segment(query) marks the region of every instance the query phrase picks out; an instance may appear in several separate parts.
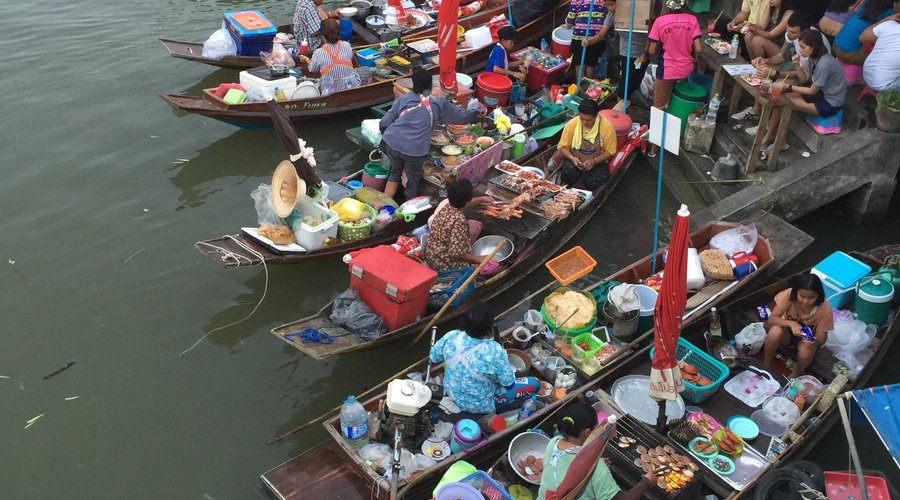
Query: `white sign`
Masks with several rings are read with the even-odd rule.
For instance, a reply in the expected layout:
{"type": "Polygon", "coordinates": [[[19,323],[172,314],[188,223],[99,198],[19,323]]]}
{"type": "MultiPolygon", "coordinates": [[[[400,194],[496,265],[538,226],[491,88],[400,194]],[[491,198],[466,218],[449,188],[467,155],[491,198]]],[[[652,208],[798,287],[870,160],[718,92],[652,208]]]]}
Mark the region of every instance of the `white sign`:
{"type": "Polygon", "coordinates": [[[749,64],[735,64],[733,65],[723,65],[722,68],[727,73],[732,76],[737,76],[743,74],[754,74],[758,71],[753,65],[749,64]]]}
{"type": "Polygon", "coordinates": [[[663,147],[662,135],[663,123],[664,117],[666,130],[665,137],[665,142],[664,146],[666,150],[675,155],[679,154],[681,131],[681,119],[658,108],[652,106],[651,110],[649,134],[649,139],[652,144],[663,147]]]}

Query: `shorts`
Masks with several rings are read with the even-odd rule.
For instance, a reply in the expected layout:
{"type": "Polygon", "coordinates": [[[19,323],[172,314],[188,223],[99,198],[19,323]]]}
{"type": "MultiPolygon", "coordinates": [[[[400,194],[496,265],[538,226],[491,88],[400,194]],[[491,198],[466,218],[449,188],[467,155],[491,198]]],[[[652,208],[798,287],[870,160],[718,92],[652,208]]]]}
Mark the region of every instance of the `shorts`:
{"type": "Polygon", "coordinates": [[[819,116],[822,118],[828,118],[835,115],[840,112],[842,108],[833,106],[829,103],[823,98],[817,100],[812,103],[815,107],[819,116]]]}
{"type": "MultiPolygon", "coordinates": [[[[585,56],[586,65],[594,67],[599,58],[605,53],[606,41],[602,41],[591,45],[586,48],[584,56],[585,56]]],[[[581,64],[582,50],[581,39],[571,41],[572,62],[575,66],[581,64]]]]}

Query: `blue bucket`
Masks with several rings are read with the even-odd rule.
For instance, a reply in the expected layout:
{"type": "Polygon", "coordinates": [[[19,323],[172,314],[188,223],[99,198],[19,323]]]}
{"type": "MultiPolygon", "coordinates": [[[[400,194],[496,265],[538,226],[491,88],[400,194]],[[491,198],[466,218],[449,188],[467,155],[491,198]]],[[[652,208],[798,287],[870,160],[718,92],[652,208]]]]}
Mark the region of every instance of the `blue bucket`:
{"type": "Polygon", "coordinates": [[[707,93],[707,99],[711,96],[713,77],[702,73],[695,73],[690,75],[687,79],[688,81],[706,89],[707,93]]]}
{"type": "Polygon", "coordinates": [[[342,19],[340,22],[340,28],[339,35],[341,40],[348,41],[352,37],[353,31],[353,26],[350,20],[346,19],[342,19]]]}

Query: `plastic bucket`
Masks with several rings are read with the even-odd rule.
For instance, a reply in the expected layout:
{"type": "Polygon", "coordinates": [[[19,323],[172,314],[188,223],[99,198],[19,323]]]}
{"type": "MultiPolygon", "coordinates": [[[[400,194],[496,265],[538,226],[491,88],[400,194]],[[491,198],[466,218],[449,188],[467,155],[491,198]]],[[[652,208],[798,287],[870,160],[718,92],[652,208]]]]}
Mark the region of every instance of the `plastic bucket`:
{"type": "Polygon", "coordinates": [[[513,137],[513,144],[511,153],[513,158],[517,158],[523,154],[526,140],[526,134],[518,134],[513,137]]]}
{"type": "Polygon", "coordinates": [[[573,33],[573,30],[562,27],[556,27],[552,33],[552,43],[551,50],[554,55],[561,55],[565,60],[571,56],[571,41],[573,33]]]}
{"type": "Polygon", "coordinates": [[[677,116],[681,119],[681,128],[680,133],[684,134],[688,118],[701,106],[705,103],[708,95],[707,90],[699,85],[685,81],[676,84],[669,102],[667,111],[671,114],[677,116]]]}
{"type": "Polygon", "coordinates": [[[704,88],[707,93],[707,97],[709,97],[712,89],[713,77],[709,75],[702,73],[695,73],[690,75],[687,79],[687,81],[694,84],[704,88]]]}
{"type": "Polygon", "coordinates": [[[894,297],[895,291],[891,282],[883,279],[870,279],[862,282],[856,287],[856,295],[854,303],[854,312],[858,318],[862,322],[880,327],[886,323],[891,307],[891,301],[894,297]]]}
{"type": "Polygon", "coordinates": [[[510,94],[512,87],[512,82],[508,77],[496,73],[484,72],[479,75],[476,80],[476,96],[478,100],[487,105],[484,98],[489,97],[497,100],[496,106],[504,108],[509,105],[510,94]]]}
{"type": "Polygon", "coordinates": [[[457,453],[463,450],[467,450],[476,444],[481,440],[482,433],[480,427],[474,420],[468,419],[462,419],[455,424],[450,445],[452,453],[457,453]]]}
{"type": "Polygon", "coordinates": [[[353,34],[353,26],[352,22],[348,19],[340,19],[340,29],[339,33],[340,39],[346,41],[350,40],[353,34]]]}
{"type": "Polygon", "coordinates": [[[616,132],[617,146],[617,150],[622,148],[627,142],[629,133],[631,132],[633,119],[625,113],[610,109],[600,110],[600,116],[612,124],[616,132]]]}
{"type": "Polygon", "coordinates": [[[634,285],[634,290],[637,294],[640,301],[640,310],[636,333],[643,333],[653,328],[653,319],[655,304],[658,296],[658,292],[651,288],[644,285],[634,285]]]}
{"type": "Polygon", "coordinates": [[[363,166],[362,182],[364,186],[380,191],[384,190],[389,172],[388,170],[383,169],[379,162],[368,162],[363,166]]]}

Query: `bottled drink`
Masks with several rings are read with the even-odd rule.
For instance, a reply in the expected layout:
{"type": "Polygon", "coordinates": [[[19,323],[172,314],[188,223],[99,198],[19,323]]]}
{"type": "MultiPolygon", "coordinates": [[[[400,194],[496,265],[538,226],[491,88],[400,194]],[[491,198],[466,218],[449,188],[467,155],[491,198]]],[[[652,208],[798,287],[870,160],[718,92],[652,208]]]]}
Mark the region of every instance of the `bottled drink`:
{"type": "Polygon", "coordinates": [[[518,417],[520,421],[525,419],[533,415],[537,411],[538,407],[537,396],[531,396],[531,398],[524,403],[520,409],[518,417]]]}
{"type": "Polygon", "coordinates": [[[719,337],[722,337],[722,330],[719,315],[716,308],[714,307],[710,311],[709,330],[711,335],[719,337]]]}
{"type": "Polygon", "coordinates": [[[301,43],[299,48],[300,52],[301,55],[305,55],[307,54],[309,50],[309,46],[308,42],[306,38],[304,38],[301,43]]]}
{"type": "Polygon", "coordinates": [[[283,90],[281,90],[278,86],[274,86],[274,99],[278,102],[282,102],[287,100],[287,98],[283,90]]]}
{"type": "Polygon", "coordinates": [[[739,37],[736,33],[732,40],[729,56],[730,59],[736,59],[738,54],[739,46],[739,37]]]}
{"type": "Polygon", "coordinates": [[[541,51],[545,53],[549,53],[550,52],[550,48],[548,43],[545,38],[542,38],[540,43],[540,47],[541,51]]]}
{"type": "Polygon", "coordinates": [[[715,125],[717,112],[719,107],[721,103],[719,96],[719,94],[715,94],[711,100],[710,100],[708,109],[705,120],[707,124],[715,125]]]}
{"type": "Polygon", "coordinates": [[[342,436],[347,440],[349,445],[356,450],[368,444],[369,439],[368,432],[368,416],[362,404],[356,400],[355,396],[351,395],[345,401],[342,406],[340,413],[340,423],[342,436]]]}

